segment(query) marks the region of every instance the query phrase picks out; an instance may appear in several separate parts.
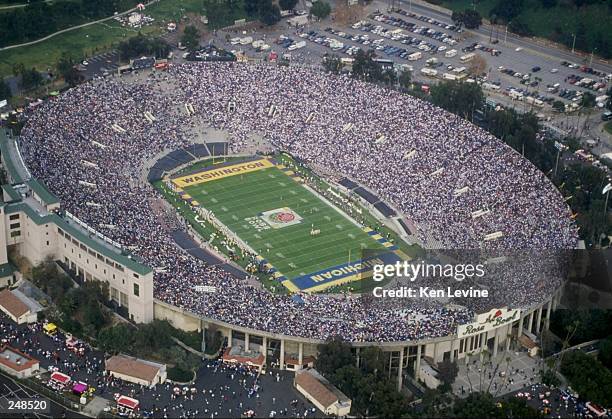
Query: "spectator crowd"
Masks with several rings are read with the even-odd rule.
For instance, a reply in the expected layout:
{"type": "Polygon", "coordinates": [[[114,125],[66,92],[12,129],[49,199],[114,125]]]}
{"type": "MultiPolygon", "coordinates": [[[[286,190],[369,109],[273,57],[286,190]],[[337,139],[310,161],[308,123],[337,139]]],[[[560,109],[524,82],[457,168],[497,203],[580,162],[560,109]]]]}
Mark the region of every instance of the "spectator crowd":
{"type": "MultiPolygon", "coordinates": [[[[18,143],[31,174],[44,182],[60,199],[64,208],[103,234],[125,246],[155,270],[154,297],[197,314],[241,326],[282,334],[321,339],[336,335],[355,341],[401,341],[444,336],[454,333],[456,325],[472,321],[474,307],[441,305],[371,304],[355,295],[304,295],[301,303],[254,286],[221,269],[190,257],[175,245],[168,231],[161,228],[153,203],[162,197],[146,180],[145,165],[161,153],[193,144],[195,134],[207,126],[227,132],[232,152],[245,151],[252,133],[258,133],[276,148],[335,174],[348,177],[376,192],[382,199],[399,209],[416,229],[415,234],[422,243],[455,249],[483,249],[489,251],[575,248],[578,232],[570,217],[570,210],[552,183],[527,160],[483,130],[424,101],[344,76],[333,76],[303,68],[229,63],[193,63],[171,67],[168,72],[153,72],[85,83],[40,106],[31,114],[18,143]],[[216,293],[199,293],[194,287],[200,285],[214,285],[216,293]],[[196,114],[185,113],[185,103],[192,104],[196,114]],[[501,232],[496,240],[484,240],[488,234],[501,232]],[[154,116],[154,122],[144,116],[145,111],[154,116]]],[[[491,269],[488,286],[504,285],[506,290],[495,304],[522,306],[535,304],[550,296],[550,290],[561,279],[557,265],[542,267],[542,259],[538,257],[507,270],[501,263],[491,269]]]]}

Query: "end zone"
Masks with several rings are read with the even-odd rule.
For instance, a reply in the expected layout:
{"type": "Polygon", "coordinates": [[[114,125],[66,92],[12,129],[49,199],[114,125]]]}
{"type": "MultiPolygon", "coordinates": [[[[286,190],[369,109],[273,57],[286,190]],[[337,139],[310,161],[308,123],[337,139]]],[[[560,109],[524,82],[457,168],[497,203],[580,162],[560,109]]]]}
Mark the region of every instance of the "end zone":
{"type": "Polygon", "coordinates": [[[221,167],[210,167],[200,172],[172,179],[173,184],[177,187],[182,188],[199,184],[228,177],[260,170],[267,168],[274,167],[275,165],[272,161],[266,158],[246,162],[242,162],[221,167]]]}

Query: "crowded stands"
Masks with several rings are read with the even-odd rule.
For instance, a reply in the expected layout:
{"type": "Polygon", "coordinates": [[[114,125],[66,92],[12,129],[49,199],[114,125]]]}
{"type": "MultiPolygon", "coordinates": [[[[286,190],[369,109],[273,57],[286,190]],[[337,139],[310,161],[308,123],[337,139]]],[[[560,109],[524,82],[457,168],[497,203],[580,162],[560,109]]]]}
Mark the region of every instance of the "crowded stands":
{"type": "MultiPolygon", "coordinates": [[[[135,254],[155,270],[154,297],[194,313],[236,325],[287,335],[324,339],[335,334],[354,341],[401,341],[448,336],[458,324],[471,321],[475,307],[418,305],[371,304],[355,295],[304,295],[299,304],[288,296],[275,295],[217,266],[191,257],[175,245],[171,231],[162,227],[158,207],[162,197],[147,181],[147,171],[163,153],[187,148],[210,127],[228,133],[230,152],[245,152],[255,132],[279,149],[290,153],[312,167],[322,167],[337,178],[347,177],[375,192],[378,197],[403,213],[423,245],[457,249],[567,249],[576,247],[577,231],[567,205],[552,183],[527,160],[483,130],[454,115],[408,95],[343,76],[333,76],[303,68],[229,63],[193,63],[174,66],[167,72],[150,72],[83,84],[36,108],[23,130],[18,144],[31,174],[44,182],[61,200],[63,208],[135,254]],[[216,293],[197,293],[195,286],[214,286],[216,293]]],[[[494,267],[490,276],[508,289],[495,303],[524,307],[539,303],[550,296],[551,287],[558,285],[558,267],[543,268],[538,257],[511,270],[494,267]]],[[[172,228],[185,228],[184,222],[172,228]]]]}

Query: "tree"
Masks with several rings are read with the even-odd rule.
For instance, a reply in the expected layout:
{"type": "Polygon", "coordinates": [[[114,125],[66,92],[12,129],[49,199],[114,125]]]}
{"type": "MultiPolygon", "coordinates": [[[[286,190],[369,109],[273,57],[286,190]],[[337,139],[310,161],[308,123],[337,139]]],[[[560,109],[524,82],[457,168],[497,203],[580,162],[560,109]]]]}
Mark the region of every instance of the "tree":
{"type": "MultiPolygon", "coordinates": [[[[506,22],[510,22],[522,12],[524,5],[524,0],[498,0],[497,4],[491,9],[490,14],[491,17],[500,18],[506,22]]],[[[492,19],[494,24],[496,19],[492,19]]]]}
{"type": "Polygon", "coordinates": [[[38,87],[42,84],[43,80],[42,75],[34,68],[30,69],[21,74],[22,78],[21,82],[23,87],[27,90],[34,89],[38,87]]]}
{"type": "Polygon", "coordinates": [[[375,56],[375,52],[371,50],[366,51],[360,50],[355,54],[353,65],[353,76],[368,82],[375,81],[382,81],[382,69],[379,63],[374,61],[375,56]]]}
{"type": "Polygon", "coordinates": [[[23,63],[14,63],[12,67],[12,72],[15,77],[16,77],[20,76],[24,71],[25,73],[25,67],[23,63]]]}
{"type": "Polygon", "coordinates": [[[471,75],[476,76],[481,76],[486,73],[487,64],[486,59],[479,54],[476,54],[469,64],[468,70],[471,75]]]}
{"type": "Polygon", "coordinates": [[[339,74],[341,72],[343,65],[339,56],[335,54],[326,54],[323,58],[323,66],[327,71],[335,74],[339,74]]]}
{"type": "Polygon", "coordinates": [[[612,372],[606,368],[596,359],[588,355],[581,351],[571,351],[565,355],[561,364],[561,372],[568,380],[572,388],[579,393],[582,398],[606,406],[612,405],[612,394],[609,390],[612,386],[612,372]]]}
{"type": "Polygon", "coordinates": [[[508,29],[513,32],[519,35],[524,36],[532,36],[533,32],[529,26],[526,21],[519,16],[512,20],[508,25],[508,29]]]}
{"type": "Polygon", "coordinates": [[[585,92],[582,97],[581,103],[581,107],[582,106],[586,108],[592,108],[594,107],[596,103],[596,99],[595,95],[590,92],[585,92]]]}
{"type": "Polygon", "coordinates": [[[466,119],[472,120],[474,112],[478,109],[482,109],[484,105],[484,95],[480,86],[475,83],[464,83],[452,81],[446,81],[434,85],[431,90],[431,99],[434,104],[441,107],[466,119]]]}
{"type": "Polygon", "coordinates": [[[199,46],[199,39],[200,35],[198,29],[193,25],[189,25],[185,27],[183,34],[181,38],[181,43],[190,51],[195,51],[199,46]]]}
{"type": "Polygon", "coordinates": [[[493,396],[488,393],[474,392],[469,394],[467,398],[458,400],[455,404],[453,413],[457,417],[498,417],[498,413],[495,404],[493,400],[493,396]]]}
{"type": "Polygon", "coordinates": [[[101,310],[98,302],[94,300],[90,300],[88,304],[84,307],[84,321],[86,325],[91,325],[97,332],[106,322],[104,315],[101,310]]]}
{"type": "Polygon", "coordinates": [[[394,85],[397,81],[397,75],[394,69],[390,68],[388,68],[382,72],[381,78],[383,82],[387,85],[394,85]]]}
{"type": "Polygon", "coordinates": [[[259,0],[244,0],[244,9],[248,16],[253,16],[257,15],[259,8],[259,0]]]}
{"type": "Polygon", "coordinates": [[[223,343],[223,336],[220,330],[218,330],[212,323],[207,330],[206,328],[204,332],[205,336],[205,352],[208,354],[217,354],[221,347],[223,343]]]}
{"type": "Polygon", "coordinates": [[[269,26],[273,25],[279,22],[281,18],[280,8],[276,5],[270,3],[269,7],[267,7],[260,11],[260,18],[261,22],[269,26]]]}
{"type": "Polygon", "coordinates": [[[297,4],[298,2],[298,0],[279,0],[279,5],[282,11],[283,10],[293,10],[297,4]]]}
{"type": "Polygon", "coordinates": [[[462,22],[466,28],[471,29],[475,29],[479,28],[482,23],[482,18],[479,12],[475,10],[471,9],[466,9],[462,15],[462,22]]]}
{"type": "Polygon", "coordinates": [[[63,314],[68,317],[72,316],[75,311],[77,307],[77,302],[75,298],[75,293],[68,293],[62,297],[59,303],[58,307],[63,314]]]}
{"type": "Polygon", "coordinates": [[[323,0],[316,0],[318,1],[314,2],[311,8],[310,13],[319,19],[323,19],[327,17],[331,12],[331,7],[329,3],[328,3],[323,0]]]}
{"type": "Polygon", "coordinates": [[[463,12],[457,11],[453,11],[451,17],[451,19],[455,25],[456,26],[460,27],[463,23],[463,19],[464,17],[463,12]]]}
{"type": "Polygon", "coordinates": [[[3,80],[0,80],[0,100],[9,99],[12,97],[12,93],[10,88],[8,84],[3,80]]]}
{"type": "Polygon", "coordinates": [[[172,326],[165,320],[155,320],[150,323],[146,324],[140,326],[134,336],[134,348],[136,352],[143,353],[157,350],[159,349],[168,348],[174,343],[171,339],[172,333],[172,326]]]}
{"type": "Polygon", "coordinates": [[[552,104],[552,107],[555,111],[560,112],[564,112],[565,110],[565,103],[559,100],[555,100],[552,104]]]}
{"type": "Polygon", "coordinates": [[[610,336],[606,339],[602,340],[599,344],[599,349],[598,360],[608,369],[612,370],[612,336],[610,336]]]}
{"type": "Polygon", "coordinates": [[[452,385],[456,379],[459,369],[456,362],[448,360],[444,360],[438,364],[438,368],[439,376],[442,386],[450,391],[452,385]]]}
{"type": "Polygon", "coordinates": [[[398,79],[399,85],[403,88],[407,89],[410,87],[411,83],[411,72],[406,70],[401,72],[398,79]]]}
{"type": "Polygon", "coordinates": [[[355,361],[350,346],[339,337],[334,337],[326,342],[326,343],[319,346],[319,355],[316,361],[316,367],[319,372],[325,376],[331,376],[336,371],[342,367],[348,365],[354,365],[355,361]]]}
{"type": "Polygon", "coordinates": [[[67,53],[63,53],[56,65],[58,72],[63,79],[72,87],[76,86],[82,79],[81,75],[79,73],[76,69],[74,60],[67,53]]]}
{"type": "Polygon", "coordinates": [[[116,324],[117,325],[103,329],[98,333],[97,342],[102,350],[112,353],[123,351],[129,352],[132,346],[133,340],[133,330],[127,325],[123,323],[116,324]]]}

